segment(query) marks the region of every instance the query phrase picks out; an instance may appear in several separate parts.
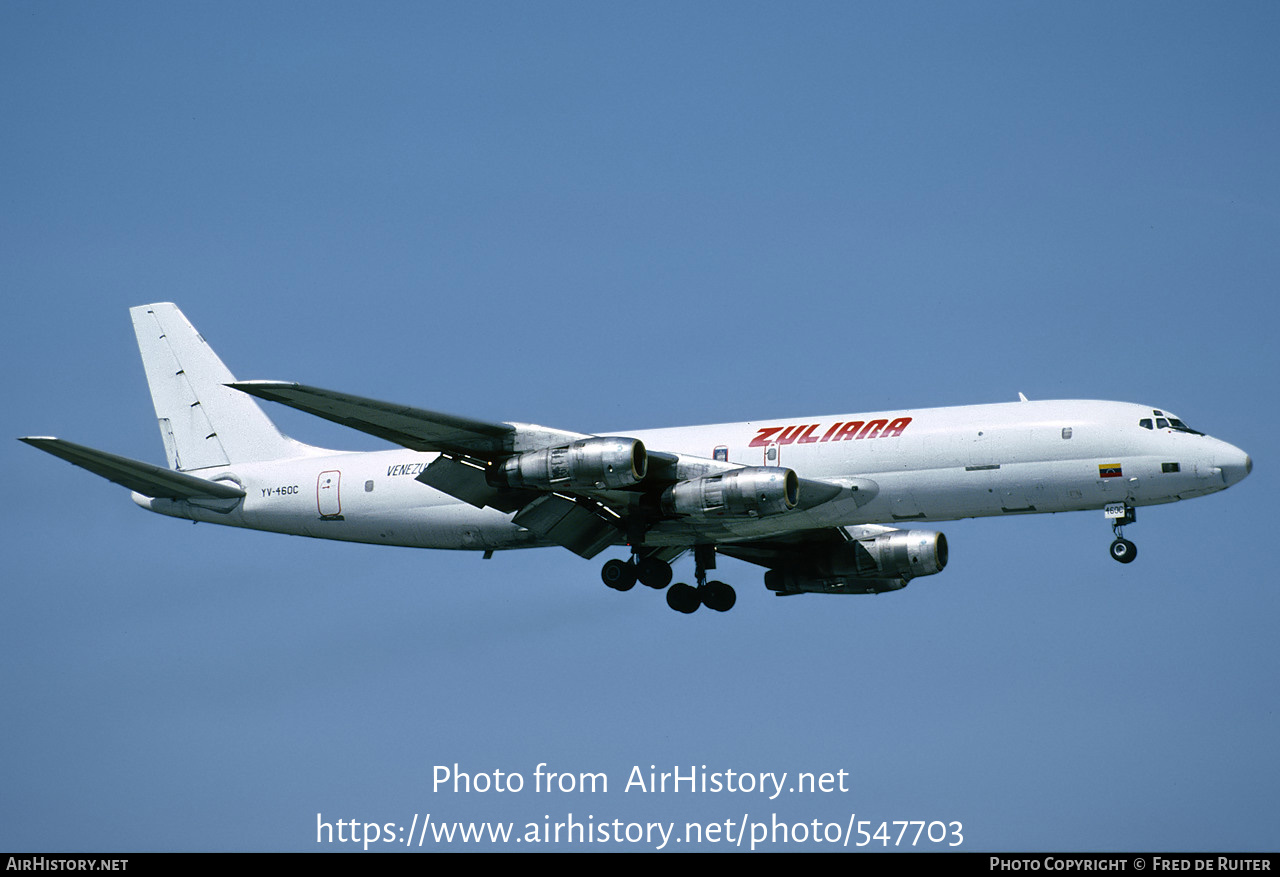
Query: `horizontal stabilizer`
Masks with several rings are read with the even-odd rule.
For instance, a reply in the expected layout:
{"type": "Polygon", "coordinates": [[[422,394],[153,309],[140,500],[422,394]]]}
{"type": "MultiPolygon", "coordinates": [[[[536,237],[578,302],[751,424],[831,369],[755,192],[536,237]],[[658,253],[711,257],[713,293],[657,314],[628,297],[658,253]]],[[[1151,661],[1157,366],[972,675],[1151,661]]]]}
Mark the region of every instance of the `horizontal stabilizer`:
{"type": "Polygon", "coordinates": [[[216,482],[112,454],[52,437],[22,437],[21,441],[67,461],[138,493],[154,498],[183,499],[187,500],[204,498],[233,499],[244,497],[244,491],[228,483],[216,482]]]}

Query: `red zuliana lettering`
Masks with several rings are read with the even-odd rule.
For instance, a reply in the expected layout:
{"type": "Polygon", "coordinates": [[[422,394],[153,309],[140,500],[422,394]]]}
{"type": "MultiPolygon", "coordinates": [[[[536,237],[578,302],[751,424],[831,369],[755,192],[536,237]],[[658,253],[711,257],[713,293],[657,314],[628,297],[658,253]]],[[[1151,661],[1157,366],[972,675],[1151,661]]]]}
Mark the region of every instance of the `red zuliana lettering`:
{"type": "Polygon", "coordinates": [[[857,439],[899,437],[912,421],[912,417],[899,417],[893,420],[879,419],[867,421],[836,422],[819,437],[817,433],[822,424],[798,425],[789,425],[785,427],[772,427],[759,429],[755,438],[750,442],[749,447],[765,447],[772,443],[780,445],[799,444],[857,439]]]}
{"type": "Polygon", "coordinates": [[[783,429],[777,439],[778,445],[788,445],[794,442],[798,436],[800,431],[804,427],[792,425],[783,429]]]}
{"type": "Polygon", "coordinates": [[[864,425],[864,421],[854,421],[846,424],[833,438],[834,441],[842,441],[855,438],[858,432],[864,425]]]}
{"type": "Polygon", "coordinates": [[[912,417],[899,417],[888,424],[879,437],[895,437],[900,436],[907,425],[912,421],[912,417]]]}
{"type": "Polygon", "coordinates": [[[763,428],[758,431],[756,438],[750,442],[749,447],[763,447],[768,445],[770,437],[775,433],[779,432],[783,428],[779,427],[772,427],[770,428],[763,428]]]}

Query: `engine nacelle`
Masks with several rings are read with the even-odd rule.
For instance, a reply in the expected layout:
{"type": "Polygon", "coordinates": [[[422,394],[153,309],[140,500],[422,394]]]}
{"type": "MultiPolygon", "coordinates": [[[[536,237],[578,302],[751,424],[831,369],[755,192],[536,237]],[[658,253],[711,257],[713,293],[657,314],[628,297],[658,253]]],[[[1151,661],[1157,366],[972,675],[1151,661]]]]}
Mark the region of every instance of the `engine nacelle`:
{"type": "Polygon", "coordinates": [[[830,563],[829,572],[838,575],[856,575],[864,577],[899,577],[907,579],[939,573],[945,568],[948,558],[948,547],[945,535],[941,532],[924,530],[896,530],[873,537],[836,546],[827,559],[830,563]]]}
{"type": "Polygon", "coordinates": [[[527,452],[512,457],[490,471],[488,481],[494,487],[546,489],[612,489],[629,487],[643,480],[647,470],[647,452],[642,442],[636,439],[617,437],[596,437],[577,441],[565,446],[527,452]]]}
{"type": "Polygon", "coordinates": [[[947,539],[941,532],[922,530],[888,532],[838,545],[798,562],[769,570],[765,576],[766,588],[782,592],[859,593],[879,593],[903,588],[912,578],[939,573],[945,568],[948,558],[947,539]]]}
{"type": "Polygon", "coordinates": [[[901,578],[887,579],[864,579],[853,577],[821,578],[798,573],[790,568],[768,570],[763,578],[767,589],[784,595],[802,593],[847,594],[877,594],[901,589],[907,586],[907,581],[901,578]]]}
{"type": "Polygon", "coordinates": [[[799,479],[793,470],[777,467],[748,467],[677,483],[663,492],[661,509],[668,514],[692,516],[701,518],[718,517],[763,517],[782,513],[797,507],[799,500],[799,479]]]}

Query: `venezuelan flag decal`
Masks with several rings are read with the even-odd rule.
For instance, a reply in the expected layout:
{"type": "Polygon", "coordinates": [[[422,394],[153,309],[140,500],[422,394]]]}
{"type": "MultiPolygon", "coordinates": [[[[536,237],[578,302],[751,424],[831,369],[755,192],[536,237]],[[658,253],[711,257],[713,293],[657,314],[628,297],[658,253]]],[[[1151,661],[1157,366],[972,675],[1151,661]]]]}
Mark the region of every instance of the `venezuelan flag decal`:
{"type": "Polygon", "coordinates": [[[1099,478],[1122,477],[1122,469],[1121,464],[1099,464],[1099,478]]]}

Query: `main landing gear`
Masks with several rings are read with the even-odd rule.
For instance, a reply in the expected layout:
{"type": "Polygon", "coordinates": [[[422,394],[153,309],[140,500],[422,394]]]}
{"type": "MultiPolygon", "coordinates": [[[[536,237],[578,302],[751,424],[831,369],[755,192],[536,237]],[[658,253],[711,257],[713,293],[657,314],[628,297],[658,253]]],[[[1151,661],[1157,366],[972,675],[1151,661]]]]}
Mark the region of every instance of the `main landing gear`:
{"type": "MultiPolygon", "coordinates": [[[[730,585],[717,581],[707,581],[706,571],[715,567],[715,546],[696,546],[694,550],[697,587],[682,583],[673,584],[667,590],[667,603],[672,609],[685,614],[693,613],[702,605],[719,612],[729,611],[736,603],[736,593],[730,585]]],[[[629,561],[614,559],[605,563],[601,571],[602,580],[610,588],[621,591],[630,590],[637,582],[658,590],[667,588],[673,576],[670,564],[655,556],[641,557],[637,551],[629,561]]]]}
{"type": "Polygon", "coordinates": [[[609,587],[619,591],[629,591],[638,581],[648,587],[660,590],[666,587],[670,582],[673,574],[670,564],[656,557],[638,559],[634,554],[630,561],[614,559],[605,563],[601,572],[602,581],[609,587]]]}
{"type": "Polygon", "coordinates": [[[1136,510],[1132,507],[1121,504],[1111,504],[1105,510],[1107,517],[1111,518],[1115,540],[1111,543],[1109,551],[1112,558],[1121,563],[1130,563],[1137,558],[1137,549],[1134,543],[1123,538],[1123,526],[1136,521],[1136,510]]]}

